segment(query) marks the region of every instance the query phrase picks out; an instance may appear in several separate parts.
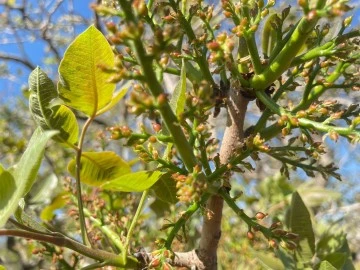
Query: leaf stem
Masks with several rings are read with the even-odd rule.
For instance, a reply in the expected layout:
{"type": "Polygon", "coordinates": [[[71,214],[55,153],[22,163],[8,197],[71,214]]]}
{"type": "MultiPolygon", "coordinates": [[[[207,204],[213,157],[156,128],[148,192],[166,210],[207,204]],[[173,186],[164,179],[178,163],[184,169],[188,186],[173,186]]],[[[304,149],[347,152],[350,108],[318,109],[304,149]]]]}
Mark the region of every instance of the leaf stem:
{"type": "Polygon", "coordinates": [[[77,200],[79,212],[79,218],[81,233],[82,239],[84,244],[88,246],[92,246],[88,236],[86,227],[84,211],[82,199],[81,184],[81,160],[83,144],[86,132],[88,128],[93,120],[93,117],[89,117],[85,123],[82,129],[80,136],[79,142],[78,149],[76,153],[76,176],[77,200]]]}
{"type": "Polygon", "coordinates": [[[123,254],[124,258],[125,259],[126,259],[127,253],[129,248],[130,242],[132,235],[134,229],[139,218],[145,203],[147,197],[149,193],[149,189],[148,189],[144,191],[143,192],[139,202],[137,209],[129,227],[125,242],[124,247],[125,253],[123,254]]]}
{"type": "Polygon", "coordinates": [[[164,245],[166,249],[171,250],[171,246],[174,239],[179,231],[190,217],[200,208],[200,206],[204,204],[210,196],[210,195],[211,194],[207,193],[202,196],[200,201],[195,202],[190,205],[185,212],[181,214],[181,217],[177,220],[172,229],[167,237],[167,238],[164,245]]]}
{"type": "Polygon", "coordinates": [[[52,235],[27,231],[10,229],[4,229],[0,231],[0,236],[12,236],[25,238],[53,244],[60,247],[65,247],[75,251],[83,255],[96,260],[101,261],[106,261],[108,266],[109,265],[121,267],[134,268],[139,264],[135,257],[129,256],[127,260],[126,264],[121,257],[115,254],[111,253],[101,250],[91,248],[73,240],[62,235],[57,233],[53,233],[52,235]]]}

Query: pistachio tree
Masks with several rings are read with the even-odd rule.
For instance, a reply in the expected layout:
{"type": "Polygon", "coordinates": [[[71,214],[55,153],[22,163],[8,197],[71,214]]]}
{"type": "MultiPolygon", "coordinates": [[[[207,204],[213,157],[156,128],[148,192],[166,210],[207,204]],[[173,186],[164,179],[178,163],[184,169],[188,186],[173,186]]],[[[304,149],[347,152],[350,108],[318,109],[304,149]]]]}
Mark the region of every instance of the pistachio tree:
{"type": "Polygon", "coordinates": [[[232,189],[238,178],[266,162],[277,161],[281,175],[270,183],[284,185],[284,178],[292,178],[291,170],[301,169],[308,177],[341,178],[335,163],[324,164],[322,158],[325,152],[324,138],[336,141],[342,138],[355,145],[360,139],[358,104],[341,104],[333,94],[340,89],[351,99],[359,88],[359,30],[351,27],[351,8],[344,0],[322,1],[299,1],[296,7],[277,8],[274,1],[221,1],[221,6],[215,7],[205,1],[136,1],[118,0],[92,6],[94,10],[104,20],[107,30],[105,35],[93,25],[77,36],[67,49],[59,65],[59,79],[56,85],[39,66],[29,74],[29,107],[37,127],[19,162],[10,168],[1,167],[0,209],[1,225],[0,235],[23,237],[44,243],[44,252],[50,252],[60,264],[69,268],[93,269],[110,266],[132,269],[171,269],[177,267],[196,269],[218,269],[224,206],[232,210],[232,217],[241,220],[247,232],[236,236],[267,244],[262,249],[271,249],[273,256],[258,250],[253,256],[272,269],[325,269],[354,268],[346,238],[335,248],[331,249],[327,240],[317,241],[309,210],[299,192],[288,186],[291,196],[288,209],[281,220],[266,214],[266,208],[251,213],[236,202],[240,197],[232,189]],[[69,180],[59,206],[52,204],[52,210],[72,204],[71,215],[77,218],[79,233],[70,229],[60,230],[27,214],[24,199],[34,183],[49,139],[56,141],[58,147],[74,153],[68,162],[67,171],[74,181],[69,180]],[[114,123],[99,137],[112,139],[116,149],[89,150],[86,143],[89,128],[98,118],[117,108],[121,100],[126,100],[127,112],[137,117],[120,125],[114,123]],[[147,243],[141,237],[148,229],[138,223],[149,224],[153,213],[144,210],[148,197],[177,214],[167,217],[165,213],[154,243],[147,243]],[[126,199],[119,208],[115,203],[118,198],[141,192],[135,211],[128,211],[126,199]],[[185,241],[199,214],[201,225],[190,249],[178,244],[185,241]],[[52,245],[66,248],[79,254],[70,259],[62,252],[51,251],[52,245]],[[214,132],[216,119],[226,113],[225,130],[214,132]],[[86,119],[80,126],[76,114],[86,119]],[[131,155],[124,155],[124,149],[131,149],[131,155]],[[249,117],[250,108],[257,116],[249,117]],[[174,86],[169,85],[168,80],[176,82],[174,86]]]}

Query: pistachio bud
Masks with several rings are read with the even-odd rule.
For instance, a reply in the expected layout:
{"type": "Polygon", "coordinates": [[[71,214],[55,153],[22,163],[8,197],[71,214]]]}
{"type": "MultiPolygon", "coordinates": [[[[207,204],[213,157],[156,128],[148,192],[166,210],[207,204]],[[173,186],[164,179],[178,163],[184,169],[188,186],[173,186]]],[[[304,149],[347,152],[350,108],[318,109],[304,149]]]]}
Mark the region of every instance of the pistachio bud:
{"type": "Polygon", "coordinates": [[[278,247],[278,243],[275,241],[277,240],[271,239],[269,241],[269,246],[275,249],[279,248],[278,247]]]}
{"type": "Polygon", "coordinates": [[[249,240],[253,240],[255,237],[254,233],[250,231],[247,232],[247,237],[249,240]]]}
{"type": "Polygon", "coordinates": [[[258,212],[255,216],[255,217],[257,220],[261,220],[263,219],[268,215],[261,212],[258,212]]]}

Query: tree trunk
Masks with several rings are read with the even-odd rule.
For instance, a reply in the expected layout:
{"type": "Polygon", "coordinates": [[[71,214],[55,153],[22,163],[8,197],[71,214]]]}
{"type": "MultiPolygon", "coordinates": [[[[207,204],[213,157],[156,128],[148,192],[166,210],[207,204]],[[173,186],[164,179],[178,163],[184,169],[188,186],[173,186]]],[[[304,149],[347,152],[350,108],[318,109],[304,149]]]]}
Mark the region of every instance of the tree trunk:
{"type": "MultiPolygon", "coordinates": [[[[209,199],[206,205],[206,213],[204,217],[204,222],[203,224],[198,255],[204,266],[204,269],[213,270],[217,270],[217,251],[218,245],[221,235],[221,224],[223,207],[224,201],[220,196],[214,195],[209,198],[209,199]]],[[[231,157],[235,154],[244,136],[243,126],[247,107],[249,100],[243,97],[239,89],[230,89],[227,101],[227,125],[224,134],[220,150],[220,160],[221,164],[226,164],[231,157]]],[[[226,181],[224,184],[230,186],[226,181]]]]}

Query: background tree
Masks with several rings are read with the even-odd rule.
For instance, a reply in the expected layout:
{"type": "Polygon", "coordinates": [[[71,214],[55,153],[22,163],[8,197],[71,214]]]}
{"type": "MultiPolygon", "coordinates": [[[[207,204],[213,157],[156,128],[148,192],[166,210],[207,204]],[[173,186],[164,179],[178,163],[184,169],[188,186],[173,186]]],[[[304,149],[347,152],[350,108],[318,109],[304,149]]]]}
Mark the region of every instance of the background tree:
{"type": "MultiPolygon", "coordinates": [[[[21,230],[5,229],[0,232],[4,235],[21,236],[69,248],[97,261],[87,269],[108,265],[131,267],[149,267],[167,269],[172,265],[212,269],[222,266],[216,260],[223,213],[223,240],[219,253],[224,267],[258,267],[259,261],[273,269],[315,267],[352,268],[350,252],[341,223],[338,234],[328,228],[332,223],[320,219],[325,225],[311,224],[310,212],[323,218],[328,200],[314,200],[313,194],[325,194],[330,199],[341,201],[341,193],[325,191],[324,184],[286,182],[285,177],[300,177],[288,170],[299,167],[309,176],[340,177],[333,164],[326,162],[321,135],[337,141],[341,136],[355,143],[358,139],[358,106],[328,100],[338,88],[356,102],[352,90],[358,90],[358,30],[346,30],[352,20],[348,18],[332,31],[320,19],[331,20],[336,25],[336,18],[350,8],[342,1],[311,3],[300,2],[302,20],[290,15],[290,7],[277,14],[271,13],[274,2],[222,2],[222,12],[218,14],[206,3],[152,3],[120,1],[94,6],[94,10],[104,18],[112,48],[94,27],[88,28],[67,50],[59,69],[61,76],[57,91],[43,71],[37,67],[30,76],[30,109],[39,127],[16,169],[1,170],[3,190],[1,216],[5,219],[15,210],[19,199],[27,193],[24,202],[10,222],[21,230]],[[64,165],[51,162],[69,156],[77,156],[68,165],[68,171],[77,179],[61,181],[64,190],[57,190],[49,207],[35,206],[34,200],[53,180],[41,182],[28,193],[41,159],[40,150],[52,135],[59,144],[53,144],[57,155],[46,159],[57,175],[64,175],[64,165]],[[97,139],[84,140],[86,132],[91,123],[105,124],[98,116],[119,101],[127,91],[128,112],[116,120],[122,124],[108,128],[114,140],[121,139],[121,144],[109,143],[104,132],[97,132],[97,139]],[[71,239],[78,231],[70,229],[79,222],[53,216],[53,211],[60,208],[79,219],[83,245],[71,239]],[[149,207],[156,215],[140,214],[147,197],[154,198],[149,207]],[[217,117],[222,106],[228,110],[225,133],[221,131],[224,113],[217,117]],[[252,177],[261,180],[252,192],[246,180],[252,177]],[[25,213],[40,211],[43,225],[25,213]],[[75,110],[83,127],[78,138],[78,126],[70,108],[75,110]],[[143,238],[147,226],[162,223],[143,238]],[[282,173],[265,179],[269,174],[269,168],[282,173]],[[173,89],[169,81],[177,84],[171,96],[164,94],[173,89]],[[222,14],[230,19],[217,26],[222,14]],[[144,247],[149,252],[136,252],[136,246],[144,247]],[[82,197],[80,191],[80,181],[86,184],[82,197]],[[246,235],[253,244],[251,249],[247,240],[238,238],[246,235]],[[120,90],[113,93],[116,82],[120,82],[120,90]],[[145,190],[140,198],[136,193],[122,193],[145,190]],[[60,130],[58,134],[43,132],[49,130],[60,130]],[[255,44],[261,41],[262,54],[255,44]],[[167,234],[156,231],[162,226],[167,234]],[[267,243],[276,253],[268,252],[267,243]],[[216,138],[222,139],[220,150],[216,138]],[[262,33],[262,38],[256,38],[256,33],[262,33]],[[202,229],[197,225],[203,219],[202,229]]],[[[59,267],[74,268],[90,261],[46,243],[33,252],[49,255],[59,267]]],[[[46,260],[36,260],[32,265],[47,264],[46,260]]],[[[12,9],[17,6],[8,1],[5,8],[12,9]]]]}

